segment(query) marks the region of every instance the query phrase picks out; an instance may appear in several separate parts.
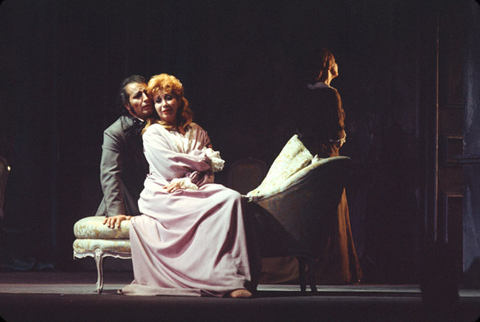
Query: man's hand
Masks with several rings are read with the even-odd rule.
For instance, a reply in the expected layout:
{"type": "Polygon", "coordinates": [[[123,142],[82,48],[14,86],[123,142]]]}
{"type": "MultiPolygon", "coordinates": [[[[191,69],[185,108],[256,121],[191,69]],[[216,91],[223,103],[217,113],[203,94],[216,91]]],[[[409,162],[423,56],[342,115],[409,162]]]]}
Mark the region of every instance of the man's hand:
{"type": "Polygon", "coordinates": [[[110,217],[106,217],[103,223],[103,224],[108,226],[108,227],[113,229],[118,228],[120,228],[121,224],[122,221],[131,219],[131,216],[121,215],[116,215],[118,216],[110,217]]]}

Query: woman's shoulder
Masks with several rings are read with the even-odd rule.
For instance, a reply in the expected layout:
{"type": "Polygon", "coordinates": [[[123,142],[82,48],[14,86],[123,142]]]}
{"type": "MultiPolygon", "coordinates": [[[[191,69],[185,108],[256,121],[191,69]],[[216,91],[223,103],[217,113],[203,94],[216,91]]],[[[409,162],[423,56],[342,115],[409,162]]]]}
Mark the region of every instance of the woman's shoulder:
{"type": "Polygon", "coordinates": [[[150,135],[155,134],[162,133],[167,131],[161,124],[157,123],[151,123],[145,130],[144,135],[150,135]]]}
{"type": "Polygon", "coordinates": [[[340,95],[337,89],[333,87],[329,86],[325,87],[319,88],[318,89],[310,90],[312,91],[314,95],[321,97],[324,99],[338,100],[340,97],[340,95]]]}
{"type": "Polygon", "coordinates": [[[318,89],[315,90],[317,91],[325,93],[338,93],[338,90],[335,88],[329,85],[324,86],[326,87],[322,87],[318,89]]]}
{"type": "Polygon", "coordinates": [[[158,123],[154,122],[149,125],[147,125],[146,131],[155,131],[161,129],[159,128],[164,128],[158,123]]]}
{"type": "Polygon", "coordinates": [[[196,140],[200,142],[209,143],[210,141],[209,137],[208,132],[199,125],[195,123],[191,122],[189,129],[187,132],[187,136],[191,138],[195,138],[196,140]]]}
{"type": "Polygon", "coordinates": [[[200,132],[206,132],[201,126],[194,122],[192,122],[189,126],[191,131],[200,132]]]}

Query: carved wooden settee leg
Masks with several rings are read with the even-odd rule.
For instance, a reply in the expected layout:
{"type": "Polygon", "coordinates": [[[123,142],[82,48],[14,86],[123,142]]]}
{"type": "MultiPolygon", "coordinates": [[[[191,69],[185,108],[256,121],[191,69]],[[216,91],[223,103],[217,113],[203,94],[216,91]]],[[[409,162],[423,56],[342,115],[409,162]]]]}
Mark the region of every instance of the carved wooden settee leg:
{"type": "Polygon", "coordinates": [[[298,262],[299,266],[299,279],[301,291],[303,293],[307,292],[306,291],[305,270],[306,267],[305,260],[303,257],[297,257],[298,262]]]}
{"type": "Polygon", "coordinates": [[[316,284],[315,269],[316,269],[315,264],[315,260],[311,258],[307,258],[307,262],[309,274],[309,277],[311,290],[315,295],[317,292],[316,284]]]}
{"type": "Polygon", "coordinates": [[[94,256],[96,264],[97,272],[97,284],[96,282],[97,289],[97,293],[101,295],[103,288],[103,261],[104,255],[103,257],[103,252],[100,248],[96,248],[94,256]]]}
{"type": "Polygon", "coordinates": [[[315,282],[315,262],[312,258],[302,256],[298,256],[297,258],[299,265],[299,279],[301,291],[302,293],[306,293],[306,284],[305,271],[306,265],[308,268],[310,285],[312,293],[316,294],[317,290],[315,282]]]}

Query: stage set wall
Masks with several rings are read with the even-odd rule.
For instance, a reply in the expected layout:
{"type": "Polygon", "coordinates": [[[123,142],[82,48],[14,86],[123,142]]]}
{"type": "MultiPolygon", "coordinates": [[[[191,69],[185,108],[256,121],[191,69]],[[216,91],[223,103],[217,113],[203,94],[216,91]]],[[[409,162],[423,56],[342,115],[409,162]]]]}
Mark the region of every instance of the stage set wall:
{"type": "MultiPolygon", "coordinates": [[[[422,269],[421,260],[426,242],[444,241],[438,235],[439,171],[442,166],[438,153],[442,137],[442,123],[438,121],[442,99],[441,89],[444,83],[457,90],[454,115],[461,115],[459,132],[444,137],[460,139],[460,156],[464,148],[469,154],[478,155],[478,135],[477,126],[470,122],[464,139],[464,106],[476,116],[479,107],[478,77],[469,77],[470,66],[478,76],[479,34],[472,31],[479,21],[478,5],[474,0],[448,1],[345,0],[325,1],[54,1],[5,0],[0,6],[0,123],[0,155],[8,160],[12,169],[7,186],[4,225],[7,231],[2,249],[2,261],[33,259],[59,270],[77,269],[72,257],[73,225],[79,219],[94,214],[102,196],[99,178],[99,166],[103,131],[119,117],[117,94],[120,81],[131,74],[141,74],[148,78],[159,73],[171,73],[182,81],[197,122],[207,130],[216,148],[226,161],[225,171],[217,176],[217,182],[225,183],[229,165],[242,158],[253,157],[270,164],[293,133],[289,120],[304,107],[295,91],[305,62],[314,50],[324,46],[333,52],[339,65],[339,77],[331,83],[340,91],[346,113],[347,142],[340,154],[352,157],[353,165],[347,188],[353,234],[366,281],[384,283],[418,282],[422,269]]],[[[468,205],[479,199],[474,188],[468,198],[463,198],[462,160],[452,157],[446,169],[454,168],[453,196],[459,196],[462,210],[452,220],[457,233],[449,238],[455,240],[458,276],[468,269],[463,262],[464,236],[473,242],[476,238],[462,232],[464,218],[479,222],[479,205],[468,205]]],[[[480,255],[479,247],[473,247],[468,264],[480,255]]],[[[469,185],[478,189],[478,180],[467,174],[469,185]]],[[[474,237],[480,230],[478,224],[473,231],[474,237]]]]}

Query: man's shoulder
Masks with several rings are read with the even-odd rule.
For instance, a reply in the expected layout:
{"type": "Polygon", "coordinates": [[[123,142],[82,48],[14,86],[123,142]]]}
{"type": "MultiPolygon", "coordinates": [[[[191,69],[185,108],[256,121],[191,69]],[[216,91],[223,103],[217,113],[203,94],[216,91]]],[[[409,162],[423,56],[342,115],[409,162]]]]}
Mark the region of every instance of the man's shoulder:
{"type": "Polygon", "coordinates": [[[132,118],[128,116],[122,115],[113,123],[105,130],[105,133],[111,133],[109,134],[116,133],[122,133],[129,129],[133,124],[134,123],[132,118]]]}

